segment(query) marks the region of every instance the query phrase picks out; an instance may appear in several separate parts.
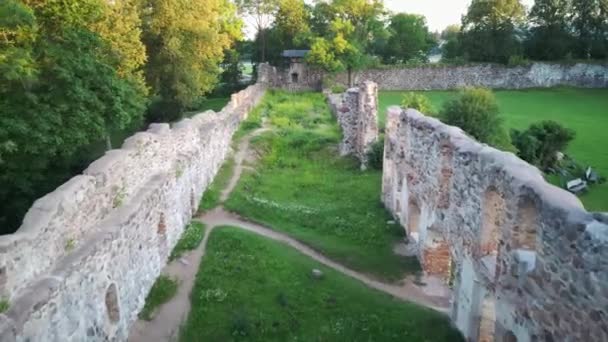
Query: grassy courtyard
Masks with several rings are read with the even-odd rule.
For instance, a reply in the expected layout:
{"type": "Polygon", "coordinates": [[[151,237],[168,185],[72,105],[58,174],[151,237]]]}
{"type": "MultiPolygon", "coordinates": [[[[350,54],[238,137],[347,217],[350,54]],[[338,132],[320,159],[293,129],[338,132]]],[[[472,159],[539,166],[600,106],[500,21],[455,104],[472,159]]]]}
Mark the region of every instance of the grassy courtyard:
{"type": "MultiPolygon", "coordinates": [[[[581,164],[595,168],[601,175],[608,176],[608,135],[605,131],[608,127],[608,89],[589,89],[556,88],[552,89],[508,90],[495,91],[507,128],[524,129],[532,123],[544,120],[553,120],[576,131],[576,138],[570,145],[567,153],[574,157],[581,164]]],[[[608,211],[608,183],[592,187],[589,192],[581,196],[581,200],[589,211],[608,211]]],[[[384,126],[387,107],[400,104],[403,92],[381,92],[380,97],[380,124],[384,126]]],[[[458,93],[454,91],[429,91],[424,93],[432,102],[437,112],[446,100],[455,97],[458,93]]]]}
{"type": "Polygon", "coordinates": [[[454,342],[463,341],[462,337],[450,326],[447,317],[409,303],[399,302],[384,294],[368,288],[356,281],[328,268],[284,245],[235,228],[222,227],[211,234],[207,253],[200,267],[191,297],[192,309],[180,332],[180,341],[377,341],[447,341],[454,342]],[[319,279],[312,276],[313,268],[323,271],[323,277],[319,279]]]}
{"type": "Polygon", "coordinates": [[[403,238],[403,229],[389,222],[391,218],[380,202],[381,184],[381,171],[361,172],[355,159],[338,157],[337,145],[340,140],[340,131],[325,102],[322,93],[292,94],[277,91],[269,92],[252,117],[265,116],[272,131],[255,138],[251,143],[259,156],[254,171],[246,171],[226,204],[227,208],[247,218],[286,233],[337,261],[357,270],[365,272],[386,280],[398,280],[407,272],[415,272],[420,268],[416,260],[395,255],[392,250],[393,245],[403,238]]]}

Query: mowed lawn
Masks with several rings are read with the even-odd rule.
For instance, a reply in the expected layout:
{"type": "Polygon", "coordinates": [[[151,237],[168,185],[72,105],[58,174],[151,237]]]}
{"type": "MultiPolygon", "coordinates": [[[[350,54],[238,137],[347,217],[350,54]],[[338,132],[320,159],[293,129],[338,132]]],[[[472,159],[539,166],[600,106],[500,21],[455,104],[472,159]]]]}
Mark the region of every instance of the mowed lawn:
{"type": "Polygon", "coordinates": [[[369,341],[454,342],[464,341],[460,334],[453,328],[446,316],[410,303],[402,302],[370,288],[357,281],[324,266],[310,258],[283,244],[231,227],[222,227],[211,234],[206,253],[198,271],[194,288],[191,294],[192,308],[185,323],[181,328],[179,341],[187,342],[200,341],[278,341],[369,341]],[[323,275],[320,279],[312,276],[312,269],[322,270],[323,275]]]}
{"type": "MultiPolygon", "coordinates": [[[[553,120],[576,131],[576,137],[566,152],[577,160],[581,164],[595,168],[603,176],[608,176],[608,89],[592,89],[555,88],[549,89],[514,90],[499,90],[495,92],[504,119],[508,128],[524,129],[534,122],[545,120],[553,120]]],[[[581,199],[588,210],[593,211],[608,211],[608,183],[592,187],[587,194],[582,195],[581,199]]],[[[384,125],[387,107],[400,104],[403,92],[381,92],[379,120],[382,128],[384,125]]],[[[446,100],[457,96],[458,91],[428,91],[423,93],[429,97],[435,107],[435,111],[439,111],[446,100]]]]}

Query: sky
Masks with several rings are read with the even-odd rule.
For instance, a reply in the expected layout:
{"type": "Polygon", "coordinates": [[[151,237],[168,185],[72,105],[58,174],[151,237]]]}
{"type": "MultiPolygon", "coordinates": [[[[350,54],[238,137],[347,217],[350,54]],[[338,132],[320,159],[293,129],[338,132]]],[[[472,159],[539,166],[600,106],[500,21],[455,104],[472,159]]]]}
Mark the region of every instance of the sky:
{"type": "MultiPolygon", "coordinates": [[[[437,31],[441,32],[446,27],[451,24],[460,24],[462,15],[466,12],[471,0],[384,0],[385,7],[394,12],[404,12],[414,14],[419,14],[424,15],[427,19],[427,23],[431,31],[437,31]]],[[[246,24],[246,33],[248,38],[253,38],[255,34],[255,30],[249,20],[245,20],[246,24]]],[[[523,4],[529,8],[533,5],[534,0],[521,0],[523,4]]],[[[305,0],[309,3],[313,2],[310,0],[305,0]]]]}
{"type": "MultiPolygon", "coordinates": [[[[405,12],[415,14],[423,14],[427,19],[427,23],[431,31],[441,31],[447,26],[451,24],[459,24],[461,20],[461,16],[465,13],[471,0],[385,0],[385,6],[393,12],[405,12]]],[[[533,5],[534,0],[522,0],[522,3],[529,8],[533,5]]]]}

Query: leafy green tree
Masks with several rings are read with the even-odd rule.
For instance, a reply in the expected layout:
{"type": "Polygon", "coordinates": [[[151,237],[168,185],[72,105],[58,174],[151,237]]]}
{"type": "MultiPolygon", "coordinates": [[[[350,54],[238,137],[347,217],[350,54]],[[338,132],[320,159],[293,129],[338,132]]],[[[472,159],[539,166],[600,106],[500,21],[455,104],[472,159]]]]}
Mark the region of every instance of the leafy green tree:
{"type": "Polygon", "coordinates": [[[404,95],[401,103],[401,107],[405,109],[413,109],[417,110],[422,113],[427,115],[431,115],[435,113],[435,111],[430,100],[424,95],[412,92],[409,92],[404,95]]]}
{"type": "Polygon", "coordinates": [[[530,31],[529,37],[526,42],[526,51],[528,56],[534,59],[541,60],[546,60],[563,59],[572,51],[572,39],[568,22],[571,11],[570,0],[536,0],[529,15],[529,21],[533,25],[530,31]]]}
{"type": "Polygon", "coordinates": [[[21,218],[34,199],[51,190],[69,177],[69,165],[73,157],[78,151],[94,142],[101,141],[111,128],[122,128],[141,117],[146,101],[133,80],[119,76],[110,45],[90,29],[99,19],[102,13],[101,3],[93,0],[25,1],[6,0],[0,7],[0,48],[0,70],[12,70],[1,74],[0,99],[0,145],[2,149],[2,166],[0,170],[0,201],[4,204],[0,210],[0,224],[6,233],[17,227],[21,218]]]}
{"type": "Polygon", "coordinates": [[[239,13],[243,16],[247,16],[253,20],[253,24],[256,30],[257,39],[260,43],[259,52],[260,52],[259,61],[266,62],[267,56],[266,54],[269,44],[267,44],[266,34],[271,25],[273,19],[277,12],[278,8],[279,0],[234,0],[239,10],[239,13]]]}
{"type": "Polygon", "coordinates": [[[608,0],[572,0],[572,18],[573,28],[577,41],[577,56],[583,58],[604,58],[608,56],[608,0]]]}
{"type": "Polygon", "coordinates": [[[292,48],[303,47],[310,36],[310,13],[303,0],[279,0],[277,14],[275,20],[275,25],[281,36],[284,45],[292,48]]]}
{"type": "Polygon", "coordinates": [[[400,13],[391,17],[389,27],[390,36],[384,55],[384,61],[395,63],[403,63],[411,60],[426,61],[429,51],[437,44],[433,36],[427,26],[425,17],[420,15],[400,13]]]}
{"type": "Polygon", "coordinates": [[[547,170],[555,167],[558,161],[556,153],[565,151],[568,145],[575,137],[575,131],[564,127],[553,121],[541,121],[543,122],[533,124],[524,131],[512,130],[511,135],[513,143],[518,150],[518,154],[521,158],[530,163],[537,166],[543,170],[547,170]]]}
{"type": "Polygon", "coordinates": [[[499,108],[494,95],[491,90],[480,88],[471,88],[463,91],[458,98],[446,102],[440,114],[442,120],[447,124],[459,127],[467,133],[479,141],[502,149],[513,150],[507,133],[503,126],[503,121],[499,112],[499,108]]]}
{"type": "Polygon", "coordinates": [[[243,75],[242,68],[240,62],[240,56],[239,52],[235,49],[230,49],[225,52],[225,56],[224,60],[221,65],[222,69],[221,80],[224,90],[225,89],[230,93],[240,88],[242,76],[243,75]]]}
{"type": "Polygon", "coordinates": [[[472,61],[485,62],[497,62],[506,64],[511,56],[521,55],[522,51],[521,43],[516,35],[517,28],[522,24],[525,18],[525,9],[519,0],[473,0],[468,9],[467,13],[462,20],[461,48],[466,58],[472,61]]]}
{"type": "Polygon", "coordinates": [[[442,51],[442,60],[447,61],[453,61],[458,59],[462,57],[461,47],[460,42],[460,25],[450,25],[443,30],[440,37],[444,42],[441,47],[442,51]]]}
{"type": "Polygon", "coordinates": [[[147,81],[157,99],[149,114],[148,120],[170,121],[179,118],[181,112],[201,96],[211,91],[217,83],[221,71],[219,66],[224,57],[224,53],[241,34],[241,21],[237,19],[234,5],[229,0],[194,0],[190,1],[172,0],[146,0],[143,7],[143,37],[149,56],[145,71],[147,81]]]}

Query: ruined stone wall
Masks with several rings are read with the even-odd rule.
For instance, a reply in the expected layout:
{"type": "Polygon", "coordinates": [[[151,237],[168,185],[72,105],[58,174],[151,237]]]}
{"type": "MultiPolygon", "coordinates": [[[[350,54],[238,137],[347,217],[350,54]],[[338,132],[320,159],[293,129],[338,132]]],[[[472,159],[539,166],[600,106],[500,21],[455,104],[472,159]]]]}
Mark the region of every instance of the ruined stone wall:
{"type": "Polygon", "coordinates": [[[452,286],[452,320],[469,341],[608,341],[608,219],[603,215],[586,212],[577,197],[545,182],[540,171],[509,153],[503,152],[474,141],[457,128],[449,126],[412,110],[405,111],[394,106],[388,112],[383,179],[383,202],[406,230],[410,241],[415,244],[425,272],[439,276],[452,286]]]}
{"type": "Polygon", "coordinates": [[[165,264],[170,252],[198,207],[203,192],[212,181],[230,148],[231,138],[240,122],[263,95],[265,86],[255,85],[233,95],[228,105],[219,114],[209,111],[181,121],[171,127],[167,124],[153,124],[147,131],[138,133],[126,140],[121,149],[113,150],[92,164],[83,172],[36,202],[26,215],[22,225],[16,233],[0,237],[0,296],[10,302],[9,310],[0,315],[0,341],[125,341],[131,324],[143,306],[146,295],[165,264]]]}
{"type": "Polygon", "coordinates": [[[343,133],[343,138],[339,147],[340,155],[353,155],[361,161],[362,167],[366,167],[367,159],[367,155],[373,143],[378,140],[378,128],[377,123],[378,119],[377,115],[378,111],[378,89],[376,84],[372,82],[362,82],[360,86],[356,88],[352,88],[341,94],[328,94],[329,107],[336,117],[343,133]]]}
{"type": "MultiPolygon", "coordinates": [[[[538,62],[526,66],[510,67],[494,64],[484,64],[461,66],[443,66],[435,65],[429,66],[386,69],[372,69],[353,72],[353,84],[358,84],[365,79],[377,83],[381,90],[444,90],[461,88],[471,86],[481,86],[489,88],[519,89],[526,88],[542,88],[560,86],[567,86],[591,88],[601,88],[608,87],[608,64],[586,64],[580,63],[572,65],[545,63],[538,62]]],[[[321,70],[301,67],[305,70],[300,72],[306,75],[299,79],[299,84],[295,85],[289,82],[290,70],[278,70],[272,67],[264,69],[268,79],[272,79],[272,87],[296,90],[321,90],[324,74],[321,70]]],[[[346,72],[331,76],[337,84],[348,86],[348,77],[346,72]]]]}

